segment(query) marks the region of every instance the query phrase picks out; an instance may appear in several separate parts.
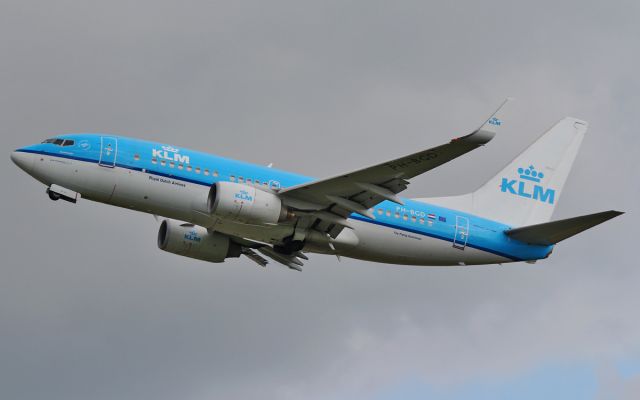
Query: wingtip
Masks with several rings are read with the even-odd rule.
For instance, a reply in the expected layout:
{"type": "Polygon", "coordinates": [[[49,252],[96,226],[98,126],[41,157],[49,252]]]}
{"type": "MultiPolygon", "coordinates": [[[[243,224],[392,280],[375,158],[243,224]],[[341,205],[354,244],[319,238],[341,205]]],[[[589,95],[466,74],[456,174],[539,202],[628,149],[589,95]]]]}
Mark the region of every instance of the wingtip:
{"type": "Polygon", "coordinates": [[[610,220],[614,218],[618,217],[624,214],[625,214],[625,212],[616,210],[610,210],[608,211],[602,212],[601,214],[605,220],[610,220]]]}
{"type": "Polygon", "coordinates": [[[583,120],[579,118],[568,116],[563,119],[565,120],[571,121],[575,124],[582,125],[586,127],[588,127],[589,124],[588,121],[583,120]]]}

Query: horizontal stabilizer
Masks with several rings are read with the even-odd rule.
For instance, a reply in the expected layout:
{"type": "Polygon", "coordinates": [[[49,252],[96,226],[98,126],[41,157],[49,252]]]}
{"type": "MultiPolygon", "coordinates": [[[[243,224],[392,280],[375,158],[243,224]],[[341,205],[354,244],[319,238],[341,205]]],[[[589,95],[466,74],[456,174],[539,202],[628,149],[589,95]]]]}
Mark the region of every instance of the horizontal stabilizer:
{"type": "Polygon", "coordinates": [[[602,223],[624,213],[612,210],[593,214],[539,224],[522,227],[505,231],[506,235],[514,239],[533,245],[552,245],[602,223]]]}

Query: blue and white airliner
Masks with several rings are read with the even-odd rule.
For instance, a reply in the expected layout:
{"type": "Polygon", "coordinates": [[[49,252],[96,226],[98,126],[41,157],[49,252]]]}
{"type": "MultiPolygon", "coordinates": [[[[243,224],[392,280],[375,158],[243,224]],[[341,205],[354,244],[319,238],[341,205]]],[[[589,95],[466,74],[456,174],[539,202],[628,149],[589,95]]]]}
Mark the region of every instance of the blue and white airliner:
{"type": "Polygon", "coordinates": [[[60,135],[14,151],[10,156],[16,165],[46,186],[49,198],[74,203],[83,198],[164,217],[158,232],[158,247],[164,251],[209,262],[217,263],[243,255],[264,267],[271,260],[299,271],[310,253],[322,253],[384,263],[429,266],[494,264],[518,261],[532,262],[549,257],[556,243],[621,214],[615,210],[560,220],[550,220],[587,128],[586,122],[573,118],[563,118],[485,184],[472,193],[449,197],[407,199],[398,196],[413,178],[488,143],[504,125],[507,100],[479,129],[445,144],[372,166],[323,179],[317,179],[164,144],[105,134],[74,134],[60,135]]]}

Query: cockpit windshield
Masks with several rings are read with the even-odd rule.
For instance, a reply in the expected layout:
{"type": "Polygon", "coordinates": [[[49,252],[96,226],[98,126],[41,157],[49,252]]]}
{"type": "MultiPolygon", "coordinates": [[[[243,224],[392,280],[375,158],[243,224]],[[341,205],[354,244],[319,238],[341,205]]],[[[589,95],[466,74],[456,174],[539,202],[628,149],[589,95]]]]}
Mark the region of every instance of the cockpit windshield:
{"type": "Polygon", "coordinates": [[[52,139],[47,139],[42,142],[42,144],[52,144],[60,146],[71,146],[75,144],[74,140],[67,139],[51,138],[52,139]]]}

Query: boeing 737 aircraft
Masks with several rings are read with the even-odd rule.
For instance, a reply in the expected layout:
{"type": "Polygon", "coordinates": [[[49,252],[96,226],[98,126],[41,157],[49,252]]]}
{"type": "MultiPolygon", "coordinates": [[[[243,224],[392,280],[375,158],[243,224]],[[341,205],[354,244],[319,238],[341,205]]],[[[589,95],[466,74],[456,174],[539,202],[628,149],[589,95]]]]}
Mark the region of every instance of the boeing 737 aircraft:
{"type": "Polygon", "coordinates": [[[573,118],[563,118],[488,182],[472,193],[450,197],[406,199],[398,196],[413,178],[488,143],[505,124],[505,106],[508,100],[479,128],[446,144],[365,168],[324,179],[317,179],[168,145],[105,134],[64,134],[17,150],[11,154],[12,161],[30,175],[47,186],[48,196],[53,200],[77,201],[82,198],[165,217],[158,232],[158,248],[171,253],[215,263],[243,255],[264,267],[270,259],[299,271],[310,253],[330,254],[384,263],[433,266],[491,264],[519,261],[534,262],[550,255],[556,243],[621,214],[615,210],[560,220],[550,221],[587,128],[587,123],[573,118]]]}

